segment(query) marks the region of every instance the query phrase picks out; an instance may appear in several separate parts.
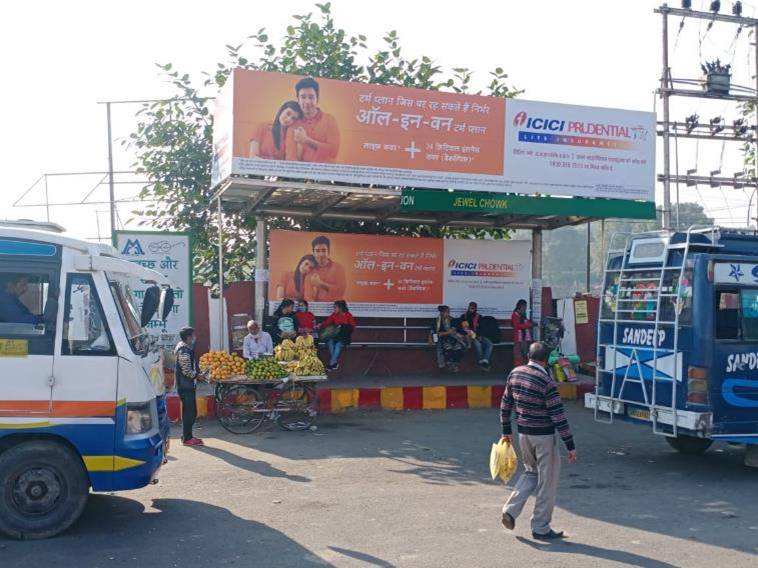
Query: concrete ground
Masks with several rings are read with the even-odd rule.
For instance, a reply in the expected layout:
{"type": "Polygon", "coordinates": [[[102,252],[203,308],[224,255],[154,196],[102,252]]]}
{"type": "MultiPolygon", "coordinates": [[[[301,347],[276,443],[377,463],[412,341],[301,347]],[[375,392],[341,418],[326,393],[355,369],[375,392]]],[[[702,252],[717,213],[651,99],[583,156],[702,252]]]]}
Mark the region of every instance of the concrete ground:
{"type": "Polygon", "coordinates": [[[497,410],[463,410],[397,413],[366,412],[321,417],[317,432],[289,433],[277,430],[235,437],[207,420],[197,433],[208,443],[204,450],[175,446],[158,485],[119,495],[93,495],[81,521],[60,538],[39,542],[0,541],[0,566],[17,568],[57,566],[104,567],[232,566],[253,567],[521,567],[626,566],[665,567],[758,566],[758,471],[743,468],[741,450],[719,445],[700,458],[679,456],[645,426],[596,424],[578,402],[568,404],[581,462],[564,466],[554,528],[567,530],[571,539],[557,544],[541,544],[530,539],[527,508],[513,534],[500,526],[500,511],[509,489],[489,479],[487,455],[499,431],[497,410]]]}

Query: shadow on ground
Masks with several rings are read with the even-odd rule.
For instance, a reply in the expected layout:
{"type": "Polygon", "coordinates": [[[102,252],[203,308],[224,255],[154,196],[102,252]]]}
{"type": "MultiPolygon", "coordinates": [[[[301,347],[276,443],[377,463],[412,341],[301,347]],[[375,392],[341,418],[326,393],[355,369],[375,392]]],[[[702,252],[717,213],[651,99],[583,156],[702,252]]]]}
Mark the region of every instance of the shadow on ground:
{"type": "MultiPolygon", "coordinates": [[[[754,554],[758,552],[758,502],[751,497],[758,482],[758,470],[743,467],[743,450],[717,443],[705,456],[682,456],[669,447],[663,438],[652,433],[649,426],[620,423],[611,426],[594,422],[592,415],[577,402],[567,404],[581,462],[575,466],[563,465],[561,490],[558,506],[580,516],[627,527],[754,554]]],[[[218,430],[219,436],[231,443],[253,448],[259,452],[292,460],[380,458],[386,471],[405,477],[416,477],[427,483],[451,486],[491,485],[488,468],[489,449],[500,433],[497,409],[479,411],[413,412],[400,413],[372,412],[326,415],[319,418],[319,431],[300,433],[272,432],[249,436],[234,436],[218,430]]]]}
{"type": "Polygon", "coordinates": [[[45,541],[23,542],[5,541],[0,557],[3,566],[26,567],[52,566],[57,561],[64,565],[89,567],[127,564],[135,566],[221,566],[225,565],[294,568],[313,566],[328,567],[334,565],[317,556],[284,534],[261,523],[240,518],[223,508],[201,502],[178,499],[153,499],[152,508],[146,510],[141,502],[110,495],[92,495],[81,519],[73,528],[59,537],[45,541]],[[59,556],[61,550],[76,550],[76,558],[63,559],[59,556]]]}

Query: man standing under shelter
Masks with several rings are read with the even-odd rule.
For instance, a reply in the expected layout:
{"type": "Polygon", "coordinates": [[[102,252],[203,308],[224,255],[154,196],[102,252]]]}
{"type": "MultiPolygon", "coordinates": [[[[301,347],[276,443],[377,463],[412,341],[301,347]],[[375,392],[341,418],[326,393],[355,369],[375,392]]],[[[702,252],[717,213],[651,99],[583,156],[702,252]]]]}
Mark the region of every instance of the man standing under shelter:
{"type": "Polygon", "coordinates": [[[556,384],[547,371],[549,350],[542,342],[531,343],[528,354],[529,362],[512,370],[508,377],[501,403],[502,438],[512,443],[511,426],[511,414],[515,409],[519,438],[519,445],[524,471],[503,508],[502,524],[512,531],[515,527],[515,520],[520,514],[529,496],[534,492],[536,500],[531,521],[532,536],[539,540],[550,540],[564,538],[564,532],[556,532],[550,527],[559,484],[560,466],[559,435],[567,449],[570,463],[576,463],[577,457],[574,442],[556,384]]]}
{"type": "Polygon", "coordinates": [[[322,111],[319,106],[320,87],[317,81],[309,76],[298,81],[295,86],[297,101],[303,114],[303,118],[296,121],[287,129],[285,151],[286,159],[320,163],[335,163],[340,144],[340,132],[335,118],[331,115],[322,111]],[[297,151],[298,144],[302,149],[302,153],[297,151]]]}

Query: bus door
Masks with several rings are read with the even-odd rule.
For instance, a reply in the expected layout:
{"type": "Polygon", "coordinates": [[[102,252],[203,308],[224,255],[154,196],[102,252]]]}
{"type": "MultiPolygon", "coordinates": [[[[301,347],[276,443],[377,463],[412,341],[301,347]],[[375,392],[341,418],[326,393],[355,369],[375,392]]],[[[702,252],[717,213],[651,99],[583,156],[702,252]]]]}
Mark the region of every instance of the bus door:
{"type": "Polygon", "coordinates": [[[714,295],[714,346],[709,391],[714,417],[714,435],[724,437],[729,435],[758,437],[758,287],[732,286],[717,286],[714,295]]]}
{"type": "MultiPolygon", "coordinates": [[[[112,301],[104,294],[99,294],[98,290],[108,291],[103,272],[66,274],[64,294],[65,300],[63,315],[61,340],[57,346],[54,366],[55,378],[52,401],[52,414],[57,417],[88,418],[94,423],[112,424],[115,417],[118,365],[117,351],[103,306],[105,301],[112,301]],[[102,279],[101,286],[95,286],[102,279]]],[[[110,449],[112,454],[113,440],[111,436],[110,449]]]]}
{"type": "Polygon", "coordinates": [[[0,416],[31,417],[44,417],[49,416],[53,375],[53,357],[58,311],[58,297],[61,259],[60,248],[52,244],[0,238],[0,416]]]}

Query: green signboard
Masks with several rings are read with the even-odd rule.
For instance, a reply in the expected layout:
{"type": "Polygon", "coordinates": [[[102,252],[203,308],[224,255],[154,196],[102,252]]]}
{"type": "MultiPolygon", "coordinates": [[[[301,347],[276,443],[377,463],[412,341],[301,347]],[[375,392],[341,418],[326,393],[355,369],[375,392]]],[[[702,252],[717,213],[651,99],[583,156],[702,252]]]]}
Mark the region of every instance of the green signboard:
{"type": "Polygon", "coordinates": [[[511,215],[526,215],[604,218],[655,219],[656,213],[654,202],[613,199],[564,198],[541,196],[528,196],[494,193],[403,189],[401,200],[401,211],[480,213],[511,215]]]}

